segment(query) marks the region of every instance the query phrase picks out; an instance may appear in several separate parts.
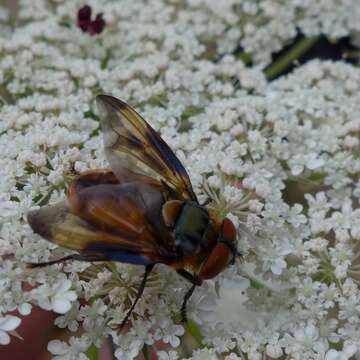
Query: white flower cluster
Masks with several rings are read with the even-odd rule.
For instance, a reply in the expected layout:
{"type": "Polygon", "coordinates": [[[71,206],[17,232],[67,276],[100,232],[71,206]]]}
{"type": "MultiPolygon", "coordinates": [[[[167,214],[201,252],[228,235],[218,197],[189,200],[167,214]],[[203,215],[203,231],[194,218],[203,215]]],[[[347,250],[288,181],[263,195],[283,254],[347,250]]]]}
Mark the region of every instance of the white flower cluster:
{"type": "Polygon", "coordinates": [[[56,359],[86,359],[89,346],[100,347],[104,338],[112,338],[117,359],[134,359],[146,345],[155,348],[161,340],[170,349],[157,351],[159,359],[216,359],[225,354],[224,359],[348,359],[355,355],[360,359],[360,140],[360,69],[344,63],[312,61],[287,76],[268,83],[261,68],[269,63],[271,55],[296,36],[296,29],[309,36],[324,34],[334,39],[360,31],[360,7],[357,0],[303,1],[189,0],[185,2],[173,0],[88,2],[95,14],[103,11],[106,24],[103,33],[91,36],[77,28],[76,16],[84,1],[64,1],[20,0],[15,22],[5,8],[0,11],[0,251],[0,344],[7,344],[20,322],[19,317],[6,314],[15,310],[24,316],[30,314],[32,305],[61,314],[54,323],[75,333],[81,326],[81,335],[71,337],[68,343],[54,339],[47,347],[56,359]],[[63,256],[65,251],[33,234],[26,221],[27,211],[63,198],[75,172],[107,166],[94,98],[97,93],[109,93],[130,103],[158,130],[187,168],[199,197],[205,199],[205,192],[212,194],[213,207],[233,220],[239,231],[238,248],[245,258],[215,279],[196,289],[188,308],[193,323],[184,329],[178,317],[183,295],[190,285],[165,266],[157,266],[134,313],[131,329],[124,333],[117,330],[141,280],[143,269],[118,263],[93,264],[76,262],[34,270],[26,269],[25,262],[39,262],[63,256]],[[177,351],[185,330],[207,346],[190,354],[177,351]],[[242,62],[239,48],[250,54],[256,66],[248,67],[242,62]]]}

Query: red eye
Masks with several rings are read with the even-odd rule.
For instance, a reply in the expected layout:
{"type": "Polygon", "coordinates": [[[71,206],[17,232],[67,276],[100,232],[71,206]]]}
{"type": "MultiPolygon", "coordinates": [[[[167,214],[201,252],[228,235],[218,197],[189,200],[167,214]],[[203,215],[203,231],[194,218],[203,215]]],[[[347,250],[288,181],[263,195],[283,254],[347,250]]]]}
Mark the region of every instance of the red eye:
{"type": "Polygon", "coordinates": [[[214,248],[210,254],[208,258],[202,267],[198,275],[202,280],[211,279],[217,275],[226,268],[233,255],[231,253],[228,246],[223,243],[218,243],[214,248]]]}
{"type": "Polygon", "coordinates": [[[236,240],[236,229],[232,221],[227,218],[226,217],[223,221],[222,228],[222,236],[223,236],[222,240],[226,242],[231,242],[236,240]]]}
{"type": "Polygon", "coordinates": [[[210,279],[214,277],[224,270],[234,258],[234,254],[231,250],[231,246],[227,245],[230,243],[231,245],[236,239],[236,229],[234,225],[231,220],[225,218],[222,223],[221,232],[219,235],[219,241],[215,246],[203,265],[198,275],[202,280],[210,279]]]}

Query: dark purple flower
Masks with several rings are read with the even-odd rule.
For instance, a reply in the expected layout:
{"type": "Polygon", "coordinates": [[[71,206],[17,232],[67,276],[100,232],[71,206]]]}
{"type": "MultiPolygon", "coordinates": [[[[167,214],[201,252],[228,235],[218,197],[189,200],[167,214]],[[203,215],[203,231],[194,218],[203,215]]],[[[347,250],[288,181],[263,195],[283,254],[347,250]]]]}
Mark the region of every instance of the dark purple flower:
{"type": "Polygon", "coordinates": [[[90,6],[86,5],[79,9],[78,14],[78,21],[77,23],[80,28],[83,32],[87,32],[91,35],[100,34],[103,30],[106,24],[105,21],[102,16],[102,13],[97,14],[94,21],[91,20],[91,16],[92,10],[90,6]]]}
{"type": "Polygon", "coordinates": [[[90,6],[87,5],[83,7],[78,11],[78,25],[84,33],[85,32],[86,32],[91,22],[91,14],[92,10],[90,6]]]}
{"type": "Polygon", "coordinates": [[[98,34],[102,32],[105,26],[105,22],[103,18],[102,17],[102,13],[101,13],[96,16],[95,20],[91,22],[89,26],[88,31],[91,35],[98,34]]]}

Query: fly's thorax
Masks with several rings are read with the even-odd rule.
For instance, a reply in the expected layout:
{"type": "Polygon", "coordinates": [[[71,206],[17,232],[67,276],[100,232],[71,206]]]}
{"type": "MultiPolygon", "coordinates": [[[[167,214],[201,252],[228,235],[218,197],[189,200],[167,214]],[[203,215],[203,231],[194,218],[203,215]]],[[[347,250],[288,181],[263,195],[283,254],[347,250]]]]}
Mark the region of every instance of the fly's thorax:
{"type": "Polygon", "coordinates": [[[185,254],[194,254],[199,252],[203,248],[208,247],[208,234],[211,229],[211,221],[207,210],[199,205],[197,202],[184,202],[176,220],[174,228],[175,245],[181,248],[185,254]]]}

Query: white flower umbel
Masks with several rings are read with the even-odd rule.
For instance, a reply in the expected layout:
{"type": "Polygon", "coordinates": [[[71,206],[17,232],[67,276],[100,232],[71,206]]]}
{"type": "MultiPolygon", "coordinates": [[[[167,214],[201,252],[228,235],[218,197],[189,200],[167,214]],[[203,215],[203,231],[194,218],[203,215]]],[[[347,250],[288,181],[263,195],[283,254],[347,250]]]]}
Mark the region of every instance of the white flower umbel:
{"type": "Polygon", "coordinates": [[[55,321],[56,326],[83,333],[65,342],[53,339],[48,348],[56,359],[84,359],[90,345],[100,346],[103,337],[110,337],[114,344],[114,355],[119,359],[135,359],[147,345],[155,348],[158,340],[170,346],[158,352],[160,359],[186,358],[181,349],[183,332],[196,339],[190,343],[207,347],[194,350],[192,359],[261,359],[266,357],[299,359],[344,358],[360,352],[360,245],[360,157],[360,69],[347,63],[314,60],[271,82],[269,72],[260,70],[271,62],[271,54],[281,49],[301,31],[308,46],[322,34],[334,40],[360,32],[360,7],[357,0],[302,1],[292,0],[278,4],[274,1],[224,1],[190,0],[183,4],[176,1],[89,1],[93,14],[102,13],[107,25],[102,33],[91,36],[77,28],[76,15],[84,1],[29,1],[21,0],[15,22],[10,12],[0,9],[0,310],[0,340],[5,345],[18,323],[17,317],[5,314],[15,311],[27,316],[34,305],[61,314],[55,321]],[[200,201],[211,199],[210,207],[222,216],[228,216],[238,228],[237,247],[243,258],[216,278],[197,288],[188,305],[189,324],[179,324],[179,311],[183,297],[190,285],[169,268],[157,265],[131,318],[131,329],[119,333],[119,326],[134,299],[144,268],[116,263],[71,263],[30,270],[24,265],[62,257],[69,253],[34,234],[26,222],[27,211],[64,199],[72,179],[81,171],[109,166],[104,154],[95,96],[100,93],[109,93],[126,101],[142,114],[170,145],[187,169],[200,201]]]}
{"type": "Polygon", "coordinates": [[[70,280],[65,279],[61,279],[51,286],[47,284],[42,285],[33,290],[33,298],[37,300],[39,306],[46,310],[52,310],[57,313],[63,314],[70,310],[72,302],[76,300],[77,296],[76,292],[70,289],[72,285],[70,280]]]}
{"type": "Polygon", "coordinates": [[[83,336],[84,337],[71,337],[68,344],[65,342],[58,340],[53,340],[49,342],[48,347],[49,352],[54,355],[53,359],[58,360],[86,360],[89,358],[84,354],[88,348],[90,344],[89,339],[83,336]]]}

